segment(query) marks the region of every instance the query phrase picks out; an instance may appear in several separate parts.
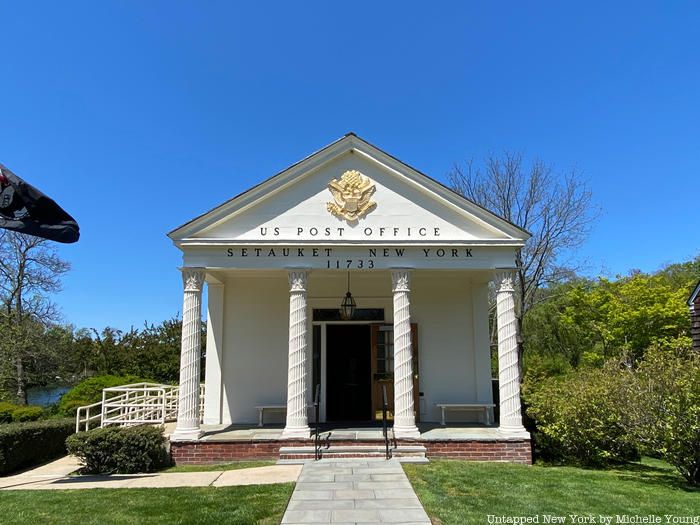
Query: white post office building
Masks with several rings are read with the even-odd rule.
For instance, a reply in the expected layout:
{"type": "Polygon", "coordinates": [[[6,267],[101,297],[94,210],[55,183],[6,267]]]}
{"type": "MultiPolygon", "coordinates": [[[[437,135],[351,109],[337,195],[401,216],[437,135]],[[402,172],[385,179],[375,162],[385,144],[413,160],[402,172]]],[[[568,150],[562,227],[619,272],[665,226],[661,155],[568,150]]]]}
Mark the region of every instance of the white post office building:
{"type": "Polygon", "coordinates": [[[177,463],[197,463],[256,457],[304,458],[319,427],[325,455],[371,455],[383,442],[384,399],[394,454],[531,462],[530,437],[522,425],[517,357],[513,270],[517,251],[530,234],[470,201],[352,133],[345,136],[245,192],[172,231],[169,236],[183,254],[184,305],[178,419],[171,441],[171,451],[177,463]],[[498,396],[492,394],[489,319],[489,287],[496,293],[498,336],[498,396]],[[206,308],[205,380],[200,386],[202,308],[206,308]],[[202,306],[202,291],[207,286],[207,304],[202,306]],[[315,400],[319,401],[317,422],[315,400]]]}

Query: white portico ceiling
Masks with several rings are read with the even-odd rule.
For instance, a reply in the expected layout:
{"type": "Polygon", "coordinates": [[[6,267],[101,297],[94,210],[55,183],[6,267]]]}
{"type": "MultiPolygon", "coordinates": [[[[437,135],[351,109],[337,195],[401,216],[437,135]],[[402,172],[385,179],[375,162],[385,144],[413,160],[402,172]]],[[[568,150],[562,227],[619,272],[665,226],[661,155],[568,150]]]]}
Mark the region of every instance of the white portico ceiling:
{"type": "Polygon", "coordinates": [[[529,238],[529,233],[457,194],[434,180],[356,136],[350,133],[260,184],[170,232],[169,237],[180,247],[190,246],[252,244],[311,244],[317,245],[358,244],[446,245],[451,244],[521,246],[529,238]],[[358,220],[348,221],[329,212],[327,205],[335,200],[327,184],[351,170],[357,170],[375,186],[370,200],[377,204],[358,220]]]}

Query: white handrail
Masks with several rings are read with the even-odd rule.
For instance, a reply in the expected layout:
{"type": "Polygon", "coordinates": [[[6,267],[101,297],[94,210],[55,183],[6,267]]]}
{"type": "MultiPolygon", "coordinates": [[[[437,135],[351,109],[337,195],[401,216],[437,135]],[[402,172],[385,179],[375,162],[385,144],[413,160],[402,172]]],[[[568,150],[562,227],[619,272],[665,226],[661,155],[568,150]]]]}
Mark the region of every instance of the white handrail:
{"type": "MultiPolygon", "coordinates": [[[[89,430],[92,422],[99,419],[99,426],[117,425],[122,426],[144,424],[161,424],[177,420],[179,386],[143,382],[102,389],[102,401],[78,408],[76,415],[76,431],[89,430]]],[[[200,421],[203,416],[204,394],[204,384],[200,388],[200,421]]]]}

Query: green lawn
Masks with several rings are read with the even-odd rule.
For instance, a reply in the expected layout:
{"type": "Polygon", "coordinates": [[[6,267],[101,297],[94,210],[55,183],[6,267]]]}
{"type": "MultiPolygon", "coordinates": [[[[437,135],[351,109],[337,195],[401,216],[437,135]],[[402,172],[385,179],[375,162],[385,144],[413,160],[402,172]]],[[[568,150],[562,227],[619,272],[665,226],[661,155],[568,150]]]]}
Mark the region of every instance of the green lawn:
{"type": "Polygon", "coordinates": [[[574,467],[534,466],[494,463],[481,463],[445,460],[440,461],[433,460],[427,465],[404,464],[404,468],[426,510],[435,523],[447,525],[488,524],[488,515],[507,516],[539,516],[539,523],[545,523],[545,515],[565,516],[567,525],[572,523],[569,514],[590,515],[612,515],[614,524],[616,514],[644,515],[651,514],[660,515],[666,524],[664,514],[690,516],[697,515],[700,510],[700,491],[690,488],[672,468],[662,462],[651,460],[610,470],[588,470],[574,467]]]}
{"type": "Polygon", "coordinates": [[[15,525],[33,525],[37,524],[56,525],[174,525],[207,524],[227,525],[232,524],[261,524],[270,525],[279,524],[295,484],[284,484],[212,488],[120,489],[50,490],[0,491],[0,523],[15,525]]]}
{"type": "Polygon", "coordinates": [[[205,465],[191,465],[175,466],[164,469],[160,472],[189,472],[212,471],[223,471],[243,469],[275,465],[277,462],[270,460],[256,460],[254,461],[241,461],[229,463],[205,465]]]}

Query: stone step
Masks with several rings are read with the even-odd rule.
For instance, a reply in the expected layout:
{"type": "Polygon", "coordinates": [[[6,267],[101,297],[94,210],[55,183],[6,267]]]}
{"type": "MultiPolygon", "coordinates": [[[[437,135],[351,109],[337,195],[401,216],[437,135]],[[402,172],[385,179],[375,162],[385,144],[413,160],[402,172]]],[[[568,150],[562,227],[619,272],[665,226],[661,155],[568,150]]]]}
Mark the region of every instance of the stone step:
{"type": "MultiPolygon", "coordinates": [[[[385,445],[368,445],[364,444],[352,445],[333,445],[331,442],[330,446],[322,446],[321,451],[321,457],[325,459],[368,458],[384,459],[386,452],[385,445]]],[[[286,446],[279,449],[280,463],[303,463],[315,459],[315,450],[313,446],[286,446]]],[[[390,456],[400,461],[411,462],[428,462],[426,455],[426,448],[421,445],[399,445],[397,448],[390,447],[390,456]]]]}

